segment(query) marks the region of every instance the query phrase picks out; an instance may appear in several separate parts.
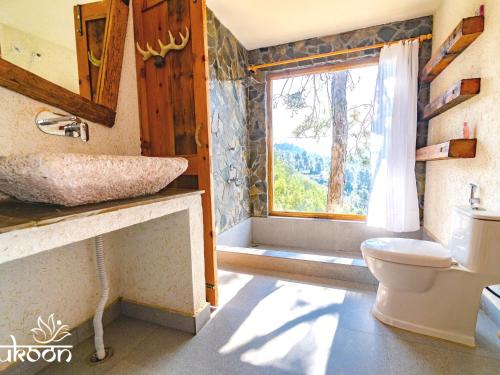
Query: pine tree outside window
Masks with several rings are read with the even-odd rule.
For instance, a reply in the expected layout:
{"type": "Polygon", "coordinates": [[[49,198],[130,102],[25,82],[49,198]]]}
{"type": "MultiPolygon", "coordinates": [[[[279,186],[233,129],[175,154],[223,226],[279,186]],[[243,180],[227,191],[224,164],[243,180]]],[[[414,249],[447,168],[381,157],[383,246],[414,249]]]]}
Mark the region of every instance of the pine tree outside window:
{"type": "Polygon", "coordinates": [[[363,220],[367,212],[370,184],[370,160],[369,141],[373,110],[373,103],[377,73],[377,60],[371,59],[350,63],[341,63],[335,65],[268,74],[268,86],[269,186],[269,206],[271,215],[316,217],[363,220]]]}

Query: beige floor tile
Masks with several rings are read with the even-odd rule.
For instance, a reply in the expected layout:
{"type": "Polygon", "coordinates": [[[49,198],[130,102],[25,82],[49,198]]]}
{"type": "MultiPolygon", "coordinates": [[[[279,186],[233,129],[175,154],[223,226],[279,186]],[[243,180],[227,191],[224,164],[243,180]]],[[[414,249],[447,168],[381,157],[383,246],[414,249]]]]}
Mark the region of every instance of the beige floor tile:
{"type": "Polygon", "coordinates": [[[90,367],[84,360],[92,350],[92,340],[88,340],[75,349],[75,362],[69,367],[57,366],[46,369],[44,374],[161,374],[186,375],[225,374],[231,375],[262,374],[332,374],[361,375],[382,374],[444,374],[491,375],[500,373],[498,342],[490,321],[480,314],[478,328],[478,347],[474,349],[389,327],[376,320],[370,312],[376,293],[375,289],[352,283],[323,281],[308,277],[296,282],[286,277],[232,272],[220,270],[221,305],[213,314],[208,324],[195,336],[179,331],[121,317],[106,329],[106,342],[115,349],[115,357],[101,366],[90,367]]]}

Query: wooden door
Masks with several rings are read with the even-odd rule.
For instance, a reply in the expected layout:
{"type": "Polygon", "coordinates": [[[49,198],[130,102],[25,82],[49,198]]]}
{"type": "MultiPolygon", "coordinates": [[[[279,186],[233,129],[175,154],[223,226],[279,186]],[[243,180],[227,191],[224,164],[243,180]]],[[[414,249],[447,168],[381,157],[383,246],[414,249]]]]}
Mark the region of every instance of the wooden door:
{"type": "Polygon", "coordinates": [[[173,50],[166,54],[163,67],[157,67],[154,56],[145,61],[142,56],[136,49],[136,62],[138,82],[141,125],[141,144],[143,156],[181,156],[189,160],[189,166],[187,172],[174,182],[174,186],[204,190],[202,197],[204,228],[205,271],[207,300],[213,305],[217,305],[217,269],[215,247],[211,161],[211,134],[209,121],[207,41],[206,30],[206,11],[205,0],[134,0],[133,5],[135,40],[144,51],[148,43],[156,51],[160,50],[158,38],[166,45],[169,41],[169,30],[175,38],[177,43],[182,42],[178,33],[186,34],[186,27],[190,34],[188,43],[184,49],[179,51],[173,50]]]}
{"type": "Polygon", "coordinates": [[[99,75],[103,54],[107,19],[109,7],[108,1],[104,0],[91,3],[83,4],[74,6],[74,14],[76,45],[78,70],[80,89],[80,95],[90,100],[96,101],[98,89],[99,75]],[[90,52],[99,61],[98,65],[89,58],[90,52]]]}

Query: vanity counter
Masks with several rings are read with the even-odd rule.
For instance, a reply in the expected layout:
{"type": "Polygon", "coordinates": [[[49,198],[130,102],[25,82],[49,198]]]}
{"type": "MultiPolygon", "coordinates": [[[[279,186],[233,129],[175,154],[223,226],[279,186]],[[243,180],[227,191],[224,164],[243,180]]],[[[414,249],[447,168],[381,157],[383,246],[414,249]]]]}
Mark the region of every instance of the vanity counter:
{"type": "Polygon", "coordinates": [[[15,200],[0,201],[0,263],[10,261],[32,255],[42,251],[76,242],[154,219],[177,212],[190,209],[194,205],[201,205],[200,195],[204,192],[197,190],[173,189],[167,188],[157,194],[146,196],[82,206],[67,207],[45,204],[26,203],[15,200]]]}
{"type": "Polygon", "coordinates": [[[12,200],[0,202],[0,280],[3,287],[0,294],[4,311],[9,311],[9,318],[0,328],[0,337],[6,337],[14,332],[26,340],[31,340],[29,333],[38,316],[48,316],[54,312],[63,317],[66,324],[73,328],[92,318],[98,301],[100,285],[95,273],[95,236],[102,235],[105,262],[110,286],[110,303],[119,300],[118,309],[107,306],[116,313],[193,333],[197,333],[210,317],[210,308],[206,302],[204,268],[203,218],[201,200],[202,191],[194,190],[166,189],[153,195],[75,207],[64,207],[46,204],[33,204],[12,200]]]}

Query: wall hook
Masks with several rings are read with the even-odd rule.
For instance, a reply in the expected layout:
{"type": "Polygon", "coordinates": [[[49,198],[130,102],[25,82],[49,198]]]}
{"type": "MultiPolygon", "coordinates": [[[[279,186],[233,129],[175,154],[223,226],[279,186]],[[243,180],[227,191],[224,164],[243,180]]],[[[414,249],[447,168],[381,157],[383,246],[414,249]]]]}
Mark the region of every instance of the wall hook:
{"type": "Polygon", "coordinates": [[[151,47],[149,43],[146,43],[146,50],[141,48],[138,42],[136,43],[136,47],[138,51],[143,57],[143,61],[147,61],[149,58],[154,57],[154,63],[157,68],[162,68],[165,64],[165,58],[169,51],[174,50],[181,50],[185,48],[189,40],[190,35],[189,30],[186,25],[186,32],[185,36],[179,33],[181,40],[181,44],[176,44],[175,39],[170,31],[168,32],[170,41],[168,44],[164,45],[159,38],[157,41],[160,47],[160,53],[151,47]]]}

